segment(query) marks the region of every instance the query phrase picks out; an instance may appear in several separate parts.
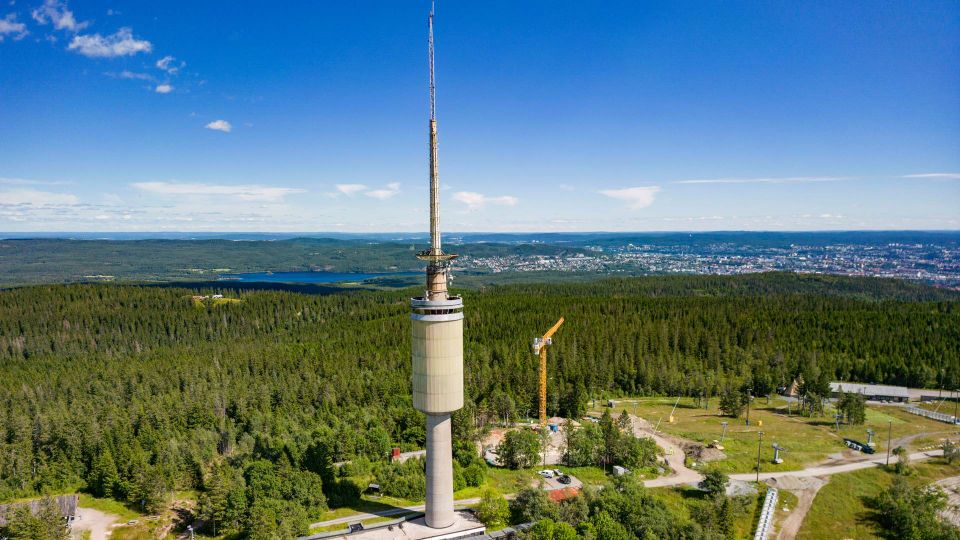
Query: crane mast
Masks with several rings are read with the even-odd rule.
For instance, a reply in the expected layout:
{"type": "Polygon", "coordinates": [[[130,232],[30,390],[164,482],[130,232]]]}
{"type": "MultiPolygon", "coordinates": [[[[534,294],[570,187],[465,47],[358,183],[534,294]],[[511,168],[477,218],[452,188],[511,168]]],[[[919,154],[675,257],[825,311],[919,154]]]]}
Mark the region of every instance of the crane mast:
{"type": "Polygon", "coordinates": [[[564,322],[564,318],[562,316],[556,324],[547,331],[542,337],[534,339],[533,348],[534,353],[539,355],[539,422],[541,427],[545,427],[547,418],[546,414],[547,360],[547,347],[552,345],[552,336],[564,322]]]}

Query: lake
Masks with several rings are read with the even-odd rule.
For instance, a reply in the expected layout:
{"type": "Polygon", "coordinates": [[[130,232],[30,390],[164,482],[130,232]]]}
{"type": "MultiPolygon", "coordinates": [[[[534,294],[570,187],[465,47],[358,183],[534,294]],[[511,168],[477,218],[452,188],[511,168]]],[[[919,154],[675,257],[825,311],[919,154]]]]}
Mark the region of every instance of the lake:
{"type": "Polygon", "coordinates": [[[255,272],[248,273],[224,274],[220,279],[224,281],[247,282],[298,283],[329,283],[363,281],[371,278],[420,275],[420,272],[371,273],[306,272],[255,272]]]}

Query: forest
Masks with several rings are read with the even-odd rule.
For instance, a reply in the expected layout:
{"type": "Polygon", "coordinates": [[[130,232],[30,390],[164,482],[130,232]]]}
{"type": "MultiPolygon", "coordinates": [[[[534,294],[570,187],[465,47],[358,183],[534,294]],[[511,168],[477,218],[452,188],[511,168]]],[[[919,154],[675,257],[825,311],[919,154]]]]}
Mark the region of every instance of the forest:
{"type": "MultiPolygon", "coordinates": [[[[201,293],[219,292],[239,302],[197,303],[190,299],[197,289],[91,284],[22,287],[0,291],[0,501],[80,489],[151,509],[174,490],[195,489],[201,493],[201,506],[222,528],[257,536],[257,530],[298,532],[323,509],[348,503],[359,492],[337,475],[332,463],[357,458],[383,462],[391,447],[423,448],[425,420],[410,404],[409,300],[418,290],[352,291],[322,294],[206,287],[201,293]]],[[[730,385],[747,386],[760,396],[796,379],[836,379],[955,389],[960,383],[960,301],[955,293],[896,281],[773,273],[738,277],[684,276],[612,279],[583,284],[512,285],[465,290],[466,407],[454,415],[455,438],[470,441],[488,423],[535,412],[536,364],[529,342],[562,315],[567,319],[550,349],[548,415],[581,416],[589,399],[627,394],[718,397],[730,385]]]]}

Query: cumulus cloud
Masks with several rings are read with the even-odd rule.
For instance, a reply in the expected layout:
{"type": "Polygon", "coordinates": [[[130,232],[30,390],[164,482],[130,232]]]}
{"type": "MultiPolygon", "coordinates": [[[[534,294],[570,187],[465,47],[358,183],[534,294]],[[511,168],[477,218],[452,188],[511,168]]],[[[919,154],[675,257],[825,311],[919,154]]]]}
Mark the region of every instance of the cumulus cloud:
{"type": "Polygon", "coordinates": [[[169,93],[173,91],[173,87],[171,85],[167,84],[160,84],[156,86],[155,91],[156,93],[165,94],[169,93]]]}
{"type": "Polygon", "coordinates": [[[0,191],[0,205],[25,205],[36,206],[59,205],[69,205],[78,203],[79,199],[73,194],[58,193],[28,189],[10,189],[12,190],[0,191]]]}
{"type": "Polygon", "coordinates": [[[220,119],[211,122],[205,125],[205,128],[220,131],[225,133],[229,133],[232,129],[232,125],[228,121],[220,119]]]}
{"type": "Polygon", "coordinates": [[[780,177],[758,178],[724,178],[704,179],[682,180],[672,182],[676,184],[781,184],[804,183],[831,182],[847,180],[851,177],[818,176],[816,177],[780,177]]]}
{"type": "Polygon", "coordinates": [[[920,179],[944,179],[949,180],[960,179],[960,173],[923,173],[921,174],[916,174],[904,175],[903,178],[920,179]]]}
{"type": "Polygon", "coordinates": [[[645,187],[635,187],[611,190],[601,190],[599,193],[608,197],[623,201],[628,203],[628,207],[635,210],[645,208],[652,205],[656,195],[661,189],[659,186],[647,186],[645,187]]]}
{"type": "Polygon", "coordinates": [[[66,3],[59,0],[45,0],[44,4],[40,7],[35,9],[31,12],[33,19],[42,25],[52,24],[55,29],[76,32],[88,26],[90,22],[78,22],[74,16],[73,12],[67,7],[66,3]]]}
{"type": "Polygon", "coordinates": [[[175,57],[168,55],[162,58],[155,63],[157,68],[171,75],[177,74],[179,70],[186,66],[186,62],[176,62],[175,57]]]}
{"type": "Polygon", "coordinates": [[[14,41],[20,40],[28,34],[25,24],[16,21],[16,13],[11,13],[0,20],[0,42],[4,41],[5,37],[11,36],[14,41]]]}
{"type": "Polygon", "coordinates": [[[369,188],[365,185],[361,184],[337,184],[335,187],[340,194],[351,196],[357,193],[367,190],[369,188]]]}
{"type": "Polygon", "coordinates": [[[135,188],[142,191],[161,195],[174,196],[209,196],[230,197],[246,201],[277,202],[282,200],[285,196],[305,192],[303,189],[283,187],[252,185],[224,185],[197,183],[163,182],[142,182],[130,184],[135,188]]]}
{"type": "Polygon", "coordinates": [[[395,182],[387,184],[385,188],[368,191],[364,193],[367,196],[381,200],[389,199],[399,193],[400,189],[400,184],[395,182]]]}
{"type": "Polygon", "coordinates": [[[108,58],[134,55],[142,52],[147,53],[151,52],[153,46],[149,41],[135,38],[130,28],[122,28],[115,33],[107,36],[102,36],[98,33],[90,35],[78,35],[74,37],[68,46],[68,50],[73,50],[85,56],[95,58],[108,58]]]}
{"type": "Polygon", "coordinates": [[[472,209],[476,209],[489,204],[512,206],[516,205],[519,201],[516,197],[507,195],[501,196],[487,196],[480,193],[463,191],[457,192],[452,195],[453,200],[465,204],[472,209]]]}

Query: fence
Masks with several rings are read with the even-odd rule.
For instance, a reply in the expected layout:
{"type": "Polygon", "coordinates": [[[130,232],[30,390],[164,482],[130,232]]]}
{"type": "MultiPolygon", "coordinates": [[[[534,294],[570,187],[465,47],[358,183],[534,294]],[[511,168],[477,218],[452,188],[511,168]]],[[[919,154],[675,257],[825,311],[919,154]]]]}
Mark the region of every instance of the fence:
{"type": "Polygon", "coordinates": [[[772,528],[775,515],[778,498],[778,490],[772,487],[767,490],[758,524],[756,529],[755,540],[765,540],[772,528]]]}
{"type": "Polygon", "coordinates": [[[917,407],[906,407],[905,410],[910,413],[920,416],[952,424],[958,424],[957,419],[955,416],[919,408],[917,407]]]}

